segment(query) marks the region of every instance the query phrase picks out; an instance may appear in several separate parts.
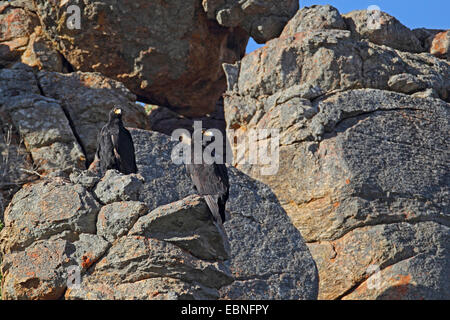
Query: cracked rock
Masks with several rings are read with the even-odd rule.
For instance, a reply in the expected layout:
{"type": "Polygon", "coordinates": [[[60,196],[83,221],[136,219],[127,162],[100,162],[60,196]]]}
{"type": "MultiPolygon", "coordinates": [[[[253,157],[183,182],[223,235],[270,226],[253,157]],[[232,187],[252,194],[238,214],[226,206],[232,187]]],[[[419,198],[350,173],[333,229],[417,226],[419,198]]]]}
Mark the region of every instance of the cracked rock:
{"type": "Polygon", "coordinates": [[[98,216],[97,225],[97,234],[105,238],[111,243],[118,238],[126,235],[140,217],[148,212],[145,204],[137,201],[123,201],[109,204],[103,207],[102,208],[98,216]]]}
{"type": "Polygon", "coordinates": [[[139,235],[162,240],[172,243],[188,251],[194,256],[204,260],[228,260],[230,255],[230,251],[228,240],[224,230],[219,224],[215,223],[205,201],[201,197],[192,195],[182,200],[159,207],[138,220],[129,233],[131,235],[139,235]]]}
{"type": "Polygon", "coordinates": [[[294,15],[298,9],[298,1],[294,0],[284,0],[274,1],[270,0],[262,1],[251,0],[247,1],[229,0],[202,0],[204,10],[206,11],[208,18],[217,20],[220,25],[227,27],[241,27],[247,31],[258,43],[264,43],[278,36],[281,32],[286,24],[294,15]]]}
{"type": "MultiPolygon", "coordinates": [[[[88,0],[79,5],[83,16],[81,30],[70,30],[64,20],[71,2],[56,3],[43,0],[34,0],[37,15],[42,22],[43,32],[52,42],[55,49],[62,53],[75,70],[86,72],[98,72],[109,78],[122,82],[129,90],[145,101],[174,108],[182,114],[190,116],[201,116],[212,112],[226,85],[221,67],[223,63],[234,63],[244,55],[248,37],[248,33],[241,28],[226,28],[208,19],[200,1],[196,0],[161,2],[156,1],[138,0],[130,2],[105,0],[98,1],[88,0]],[[135,27],[139,20],[139,28],[135,27]]],[[[271,6],[276,6],[277,1],[270,1],[271,6]]],[[[293,3],[298,1],[288,0],[293,3]]]]}
{"type": "Polygon", "coordinates": [[[132,174],[126,175],[121,173],[116,170],[108,170],[103,177],[98,183],[94,190],[94,193],[101,202],[105,204],[109,204],[114,202],[127,201],[133,201],[138,200],[143,185],[143,181],[141,176],[137,174],[132,174]]]}
{"type": "Polygon", "coordinates": [[[385,45],[395,49],[411,52],[423,52],[424,50],[419,40],[416,36],[414,32],[405,26],[394,17],[382,11],[376,10],[357,10],[343,15],[343,16],[348,27],[352,32],[353,35],[363,39],[367,39],[372,42],[379,45],[385,45]]]}
{"type": "Polygon", "coordinates": [[[55,180],[53,181],[42,181],[32,184],[26,186],[16,193],[4,215],[4,228],[0,234],[0,248],[3,253],[23,249],[35,241],[45,239],[64,231],[69,231],[77,233],[86,233],[95,234],[95,223],[99,209],[99,205],[91,194],[78,185],[74,185],[61,181],[55,180]]]}

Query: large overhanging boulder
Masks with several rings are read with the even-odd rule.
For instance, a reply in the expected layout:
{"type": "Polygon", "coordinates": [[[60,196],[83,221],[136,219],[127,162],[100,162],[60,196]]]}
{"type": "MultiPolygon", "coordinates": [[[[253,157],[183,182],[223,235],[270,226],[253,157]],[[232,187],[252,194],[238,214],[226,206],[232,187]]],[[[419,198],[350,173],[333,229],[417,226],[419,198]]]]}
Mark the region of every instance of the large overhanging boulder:
{"type": "Polygon", "coordinates": [[[242,27],[259,43],[264,43],[274,38],[279,36],[284,26],[295,13],[298,10],[299,4],[297,0],[250,0],[246,1],[232,0],[202,0],[203,7],[207,13],[208,18],[216,19],[220,25],[227,27],[242,27]]]}
{"type": "Polygon", "coordinates": [[[129,1],[104,0],[100,1],[73,1],[54,2],[35,0],[34,2],[45,34],[56,44],[58,49],[76,70],[99,72],[123,83],[143,100],[172,107],[181,113],[189,115],[204,115],[214,110],[215,104],[225,89],[225,78],[220,64],[226,62],[234,62],[244,55],[248,37],[247,33],[241,28],[228,28],[220,26],[216,21],[208,19],[204,11],[200,0],[176,1],[149,1],[145,0],[129,1]],[[72,5],[79,5],[81,17],[80,29],[69,29],[67,22],[71,15],[67,10],[72,5]]]}

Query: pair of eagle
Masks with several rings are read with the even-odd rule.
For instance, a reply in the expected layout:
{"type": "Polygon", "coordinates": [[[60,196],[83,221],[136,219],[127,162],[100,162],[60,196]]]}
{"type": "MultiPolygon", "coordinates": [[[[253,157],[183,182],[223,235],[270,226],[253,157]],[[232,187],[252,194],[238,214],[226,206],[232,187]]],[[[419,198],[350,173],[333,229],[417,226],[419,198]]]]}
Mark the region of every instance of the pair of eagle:
{"type": "MultiPolygon", "coordinates": [[[[125,174],[137,173],[134,144],[130,132],[124,127],[122,119],[122,111],[119,107],[111,110],[108,123],[102,128],[98,136],[96,156],[99,162],[101,172],[111,169],[115,169],[125,174]]],[[[226,165],[214,163],[212,164],[194,164],[193,157],[194,157],[193,144],[191,144],[192,152],[191,151],[192,160],[190,164],[186,164],[186,169],[199,195],[203,196],[215,220],[221,219],[222,223],[225,221],[225,206],[229,196],[229,180],[226,165]]]]}

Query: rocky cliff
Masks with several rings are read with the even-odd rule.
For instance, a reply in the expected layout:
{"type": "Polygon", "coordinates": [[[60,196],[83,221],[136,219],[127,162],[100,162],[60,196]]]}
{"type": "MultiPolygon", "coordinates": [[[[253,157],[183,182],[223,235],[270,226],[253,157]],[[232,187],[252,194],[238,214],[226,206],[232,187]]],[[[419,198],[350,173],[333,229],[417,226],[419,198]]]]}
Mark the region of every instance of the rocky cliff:
{"type": "MultiPolygon", "coordinates": [[[[236,130],[237,139],[245,137],[250,130],[266,128],[280,129],[280,163],[277,175],[262,175],[259,166],[241,161],[248,154],[238,155],[239,145],[234,148],[236,167],[266,183],[272,188],[293,222],[306,240],[319,269],[320,280],[319,299],[449,299],[450,195],[450,135],[450,65],[443,55],[434,56],[424,51],[438,45],[436,39],[428,49],[421,30],[411,31],[394,18],[382,12],[379,29],[367,27],[367,12],[361,11],[342,15],[334,8],[327,5],[301,9],[287,25],[279,38],[269,41],[266,46],[243,58],[239,64],[227,67],[231,81],[225,96],[225,115],[228,128],[236,130]]],[[[447,33],[435,32],[437,39],[447,33]]]]}
{"type": "Polygon", "coordinates": [[[184,1],[13,1],[0,1],[0,211],[1,290],[4,299],[450,299],[450,224],[449,109],[450,95],[449,30],[409,29],[387,13],[360,11],[342,14],[330,6],[314,6],[298,10],[297,0],[272,1],[196,0],[184,1]],[[203,198],[196,195],[183,167],[172,163],[170,155],[174,144],[167,135],[177,128],[190,128],[195,119],[203,120],[207,128],[233,129],[230,201],[227,205],[228,221],[222,226],[213,222],[203,198]],[[86,170],[93,160],[97,133],[106,121],[109,110],[118,104],[124,111],[126,125],[131,129],[135,145],[139,174],[126,176],[110,170],[101,178],[86,170]],[[275,175],[263,175],[259,165],[244,161],[250,154],[237,152],[253,129],[279,129],[279,168],[275,175]],[[71,4],[80,8],[81,29],[70,27],[71,4]],[[267,45],[244,57],[249,36],[267,45]],[[137,100],[153,104],[148,113],[137,100]]]}

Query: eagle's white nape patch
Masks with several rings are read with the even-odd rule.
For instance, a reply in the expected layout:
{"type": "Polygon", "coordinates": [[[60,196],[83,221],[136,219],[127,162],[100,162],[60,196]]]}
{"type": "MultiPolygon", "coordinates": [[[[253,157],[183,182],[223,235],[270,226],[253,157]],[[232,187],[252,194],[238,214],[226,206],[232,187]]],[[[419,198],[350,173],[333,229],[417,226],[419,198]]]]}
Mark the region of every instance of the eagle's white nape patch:
{"type": "Polygon", "coordinates": [[[214,135],[213,131],[207,130],[203,132],[203,135],[209,137],[213,137],[214,135]]]}
{"type": "Polygon", "coordinates": [[[192,140],[191,136],[184,133],[183,132],[180,136],[181,142],[187,145],[191,145],[192,141],[192,140]]]}

